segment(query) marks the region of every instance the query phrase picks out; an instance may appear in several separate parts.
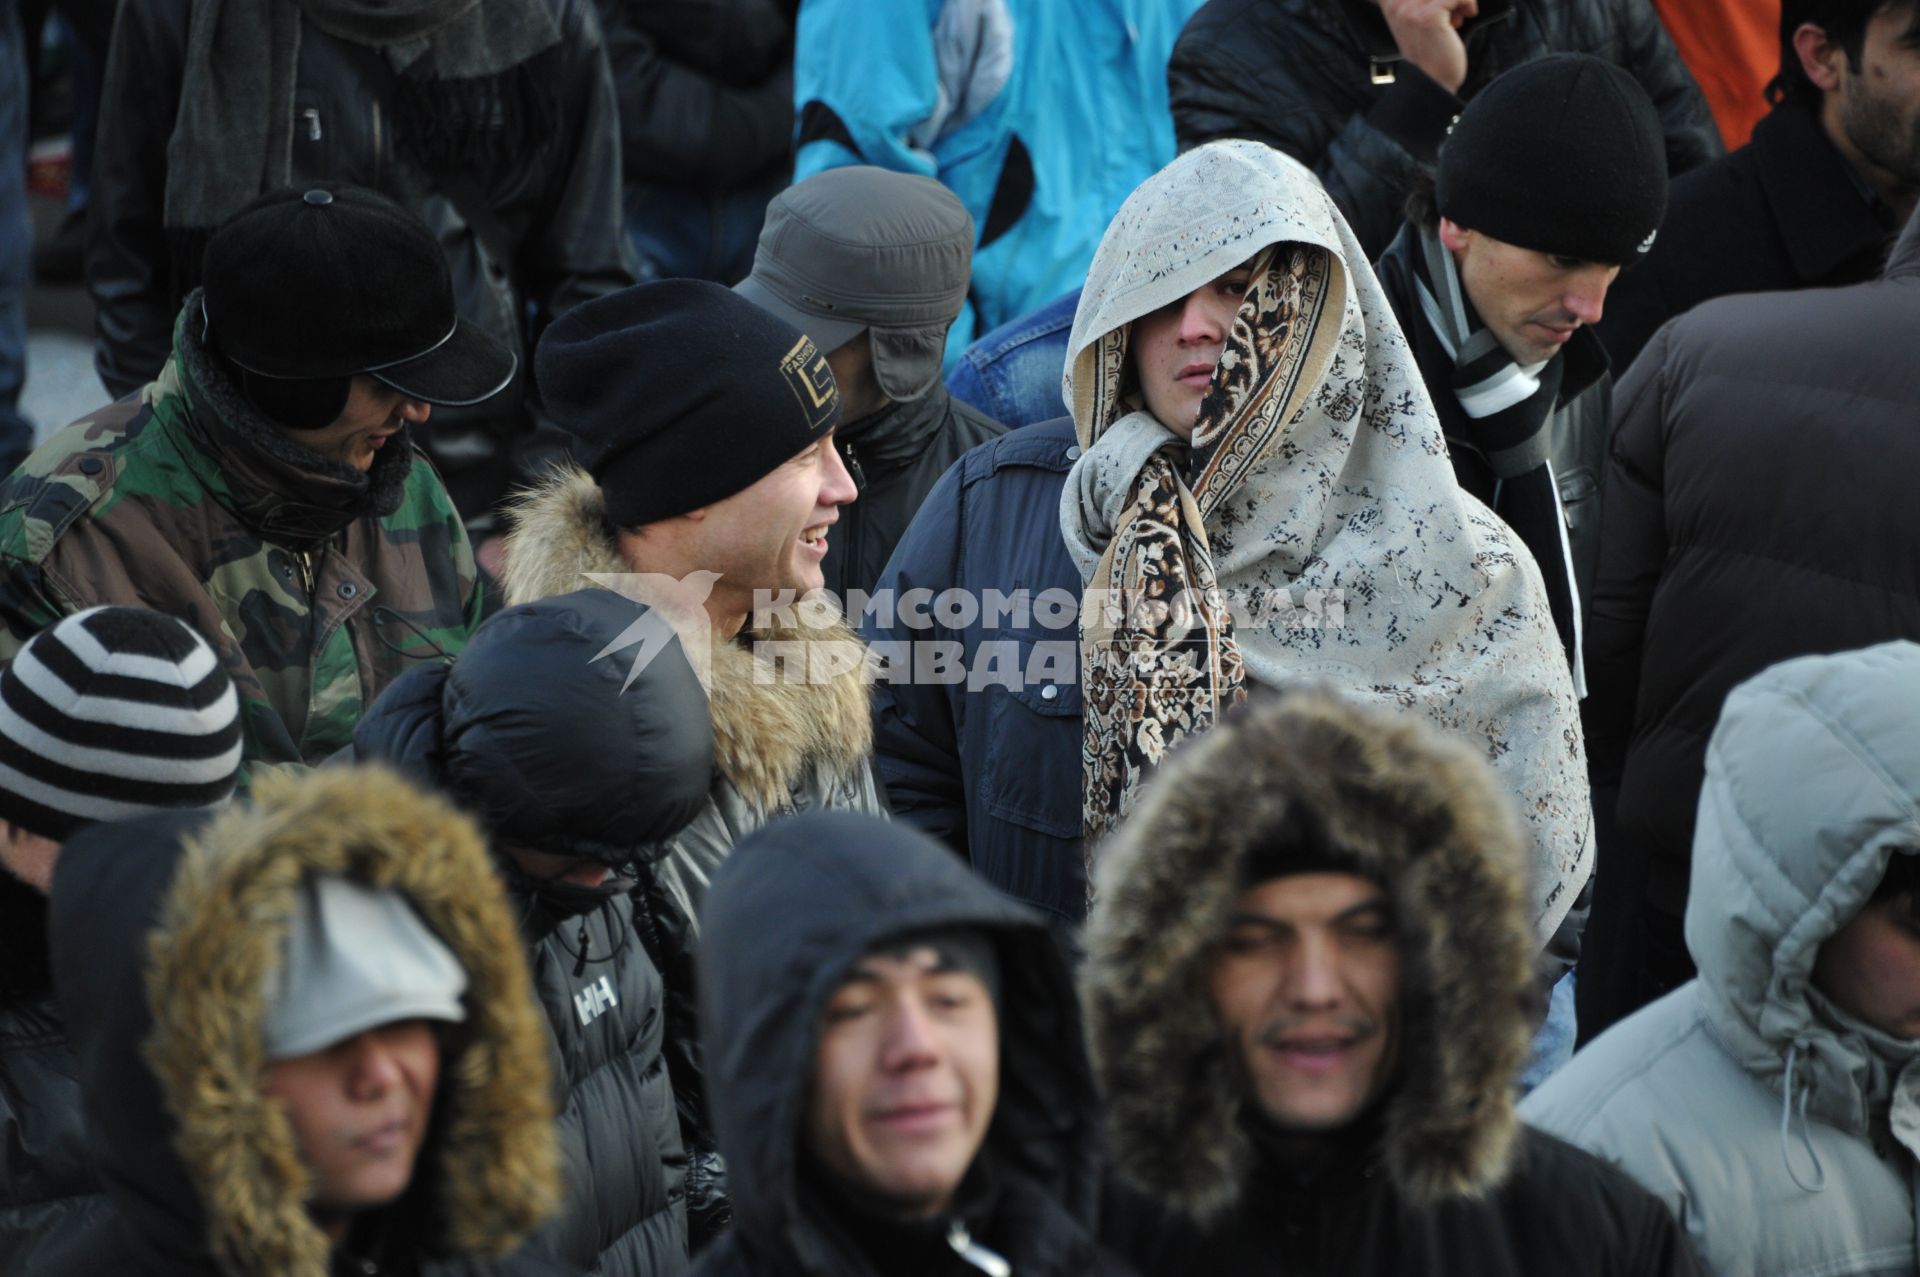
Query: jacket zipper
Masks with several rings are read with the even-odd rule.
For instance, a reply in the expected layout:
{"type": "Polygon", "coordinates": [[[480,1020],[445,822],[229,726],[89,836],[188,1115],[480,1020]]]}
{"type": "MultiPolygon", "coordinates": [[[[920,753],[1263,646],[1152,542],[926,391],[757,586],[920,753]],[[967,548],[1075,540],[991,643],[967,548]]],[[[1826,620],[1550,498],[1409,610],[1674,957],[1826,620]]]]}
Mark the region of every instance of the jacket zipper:
{"type": "Polygon", "coordinates": [[[300,118],[306,121],[309,141],[316,143],[322,139],[322,128],[320,114],[318,108],[305,108],[300,113],[300,118]]]}
{"type": "Polygon", "coordinates": [[[381,152],[382,148],[382,123],[380,103],[377,97],[372,102],[372,187],[376,190],[380,189],[381,152]]]}
{"type": "Polygon", "coordinates": [[[309,602],[313,602],[315,591],[315,564],[311,551],[293,551],[293,557],[298,565],[309,602]]]}
{"type": "MultiPolygon", "coordinates": [[[[840,552],[840,562],[845,565],[840,584],[843,609],[846,603],[847,588],[858,565],[853,556],[853,548],[857,544],[856,531],[863,507],[857,501],[847,510],[840,552]]],[[[867,482],[854,446],[850,441],[840,445],[847,469],[856,486],[857,495],[866,491],[867,482]]],[[[849,618],[849,624],[857,624],[858,618],[849,618]]]]}

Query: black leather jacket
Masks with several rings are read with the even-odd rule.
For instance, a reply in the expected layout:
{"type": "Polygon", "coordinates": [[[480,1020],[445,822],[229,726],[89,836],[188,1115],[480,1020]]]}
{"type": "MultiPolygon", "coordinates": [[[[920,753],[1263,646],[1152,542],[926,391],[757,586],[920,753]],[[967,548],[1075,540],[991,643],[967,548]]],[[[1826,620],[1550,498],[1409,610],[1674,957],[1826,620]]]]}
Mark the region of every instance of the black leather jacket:
{"type": "MultiPolygon", "coordinates": [[[[380,190],[417,214],[441,242],[450,268],[459,312],[515,349],[529,354],[539,325],[572,306],[631,283],[622,255],[618,110],[592,0],[548,0],[562,35],[558,47],[537,56],[551,63],[535,69],[559,89],[559,127],[549,143],[468,175],[512,246],[512,260],[499,260],[436,176],[423,170],[393,137],[395,75],[382,53],[303,25],[293,94],[293,182],[327,180],[380,190]]],[[[162,226],[168,145],[178,113],[192,0],[142,0],[121,14],[102,92],[100,137],[94,163],[88,282],[96,307],[96,367],[111,394],[122,396],[156,376],[170,352],[173,321],[186,294],[197,284],[205,233],[175,231],[162,226]]],[[[528,412],[511,392],[473,410],[435,410],[434,435],[461,423],[512,418],[508,427],[491,432],[494,445],[511,431],[525,437],[528,412]]]]}
{"type": "Polygon", "coordinates": [[[1457,98],[1401,59],[1377,7],[1365,0],[1209,0],[1188,23],[1172,51],[1168,74],[1172,112],[1181,149],[1226,136],[1265,141],[1315,170],[1371,257],[1384,251],[1402,221],[1404,202],[1418,167],[1431,164],[1460,106],[1502,70],[1548,52],[1585,52],[1625,68],[1644,86],[1663,120],[1670,172],[1684,172],[1723,153],[1709,108],[1646,0],[1481,0],[1480,14],[1464,32],[1469,72],[1457,98]]]}

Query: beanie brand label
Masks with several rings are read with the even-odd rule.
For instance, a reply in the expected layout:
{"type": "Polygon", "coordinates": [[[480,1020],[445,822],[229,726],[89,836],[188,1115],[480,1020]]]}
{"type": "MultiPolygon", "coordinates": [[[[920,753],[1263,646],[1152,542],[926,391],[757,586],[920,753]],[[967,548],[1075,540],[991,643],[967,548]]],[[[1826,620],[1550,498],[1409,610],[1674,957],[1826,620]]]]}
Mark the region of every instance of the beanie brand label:
{"type": "Polygon", "coordinates": [[[810,428],[817,433],[831,417],[838,395],[829,365],[810,339],[803,335],[781,360],[781,372],[792,388],[806,415],[810,428]]]}

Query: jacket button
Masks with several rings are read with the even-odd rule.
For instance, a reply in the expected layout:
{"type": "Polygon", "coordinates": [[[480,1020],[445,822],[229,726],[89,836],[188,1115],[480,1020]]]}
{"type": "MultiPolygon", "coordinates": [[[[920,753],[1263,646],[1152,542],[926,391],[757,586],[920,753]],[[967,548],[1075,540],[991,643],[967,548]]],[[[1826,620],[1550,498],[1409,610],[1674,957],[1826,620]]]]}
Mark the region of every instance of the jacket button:
{"type": "Polygon", "coordinates": [[[1068,448],[1065,454],[1067,461],[1076,461],[1082,454],[1082,449],[1077,445],[1073,445],[1068,448]]]}
{"type": "Polygon", "coordinates": [[[96,457],[87,457],[79,460],[78,467],[81,473],[90,476],[99,474],[104,467],[102,461],[96,457]]]}
{"type": "Polygon", "coordinates": [[[1057,685],[1046,685],[1042,687],[1040,694],[1042,699],[1048,701],[1053,701],[1058,697],[1059,691],[1057,685]]]}
{"type": "Polygon", "coordinates": [[[351,581],[344,581],[337,586],[337,595],[344,600],[350,600],[356,597],[358,593],[358,585],[351,581]]]}

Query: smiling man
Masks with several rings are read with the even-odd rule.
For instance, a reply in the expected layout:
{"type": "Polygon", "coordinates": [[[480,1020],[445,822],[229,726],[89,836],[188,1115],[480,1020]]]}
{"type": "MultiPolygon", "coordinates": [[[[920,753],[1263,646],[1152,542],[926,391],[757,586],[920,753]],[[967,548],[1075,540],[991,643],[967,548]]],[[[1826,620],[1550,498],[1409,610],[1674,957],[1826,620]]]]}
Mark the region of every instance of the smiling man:
{"type": "Polygon", "coordinates": [[[141,393],[103,408],[48,440],[0,488],[0,659],[57,618],[106,602],[146,606],[186,620],[218,651],[242,698],[246,765],[317,762],[345,745],[362,710],[402,671],[422,657],[453,655],[479,621],[484,601],[468,540],[444,486],[414,445],[435,404],[476,403],[503,389],[514,369],[515,355],[456,316],[452,284],[439,246],[417,219],[380,195],[341,186],[270,192],[241,212],[208,241],[204,278],[179,313],[170,363],[141,393]]]}
{"type": "Polygon", "coordinates": [[[1258,705],[1195,740],[1166,765],[1103,853],[1083,984],[1094,1060],[1107,1102],[1107,1143],[1115,1184],[1102,1223],[1110,1244],[1149,1275],[1297,1273],[1649,1277],[1697,1271],[1677,1226],[1653,1197],[1595,1158],[1515,1122],[1514,1080],[1527,1051],[1533,938],[1525,905],[1527,854],[1511,804],[1485,763],[1411,714],[1358,708],[1326,692],[1300,691],[1258,705]]]}
{"type": "Polygon", "coordinates": [[[1498,513],[1526,545],[1541,569],[1563,645],[1582,689],[1581,634],[1597,568],[1600,495],[1610,423],[1612,383],[1606,353],[1592,331],[1621,267],[1637,261],[1653,246],[1667,202],[1666,152],[1653,103],[1633,76],[1593,56],[1559,53],[1502,73],[1461,112],[1440,152],[1437,189],[1413,200],[1413,216],[1378,264],[1378,272],[1434,401],[1460,485],[1498,513]]]}
{"type": "Polygon", "coordinates": [[[703,1277],[1097,1277],[1115,1269],[1095,1248],[1089,1228],[1097,1193],[1095,1095],[1067,962],[1041,916],[995,892],[943,847],[915,831],[854,813],[809,813],[752,836],[717,874],[707,901],[700,971],[702,1033],[720,1142],[732,1175],[737,1227],[694,1268],[703,1277]]]}

